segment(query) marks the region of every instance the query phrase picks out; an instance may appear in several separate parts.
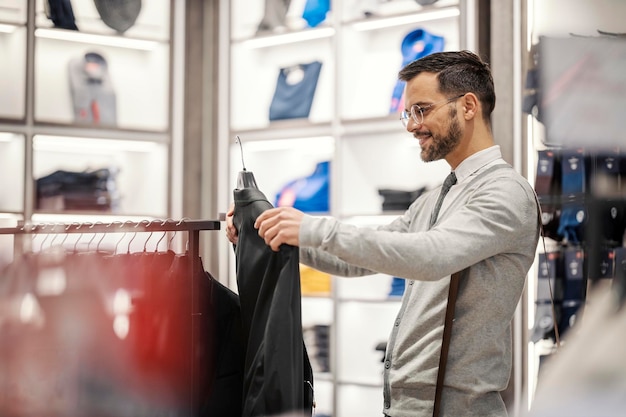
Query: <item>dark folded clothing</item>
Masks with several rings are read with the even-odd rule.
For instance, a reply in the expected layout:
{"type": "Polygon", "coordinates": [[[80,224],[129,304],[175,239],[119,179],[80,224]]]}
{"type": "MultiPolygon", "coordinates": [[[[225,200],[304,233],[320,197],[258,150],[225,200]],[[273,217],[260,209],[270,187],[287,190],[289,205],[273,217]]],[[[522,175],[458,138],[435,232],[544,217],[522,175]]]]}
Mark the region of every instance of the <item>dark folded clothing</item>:
{"type": "Polygon", "coordinates": [[[53,196],[63,194],[67,192],[89,192],[98,190],[105,191],[112,191],[115,187],[115,173],[107,168],[86,172],[75,172],[62,170],[58,170],[46,176],[36,179],[37,196],[53,196]]]}
{"type": "Polygon", "coordinates": [[[36,199],[37,209],[44,210],[80,210],[111,211],[117,208],[120,198],[117,191],[116,178],[116,172],[107,168],[103,168],[94,171],[76,172],[59,170],[36,180],[36,199]]]}
{"type": "Polygon", "coordinates": [[[424,187],[411,191],[391,189],[378,189],[378,194],[383,197],[382,207],[383,211],[402,210],[406,210],[410,205],[413,202],[425,191],[425,187],[424,187]]]}

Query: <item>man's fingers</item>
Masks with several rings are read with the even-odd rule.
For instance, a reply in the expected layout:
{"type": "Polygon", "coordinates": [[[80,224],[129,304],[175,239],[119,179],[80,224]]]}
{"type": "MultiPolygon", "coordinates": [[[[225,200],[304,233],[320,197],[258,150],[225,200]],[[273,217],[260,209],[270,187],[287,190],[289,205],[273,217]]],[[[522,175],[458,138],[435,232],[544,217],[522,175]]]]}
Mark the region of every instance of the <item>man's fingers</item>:
{"type": "Polygon", "coordinates": [[[260,229],[262,223],[266,221],[271,218],[275,217],[279,209],[275,208],[271,208],[263,212],[259,215],[255,221],[254,226],[255,228],[260,229]]]}
{"type": "Polygon", "coordinates": [[[271,249],[277,252],[282,244],[286,244],[298,246],[297,232],[299,225],[298,217],[295,216],[296,212],[292,209],[283,207],[269,209],[260,214],[255,221],[254,227],[258,229],[258,234],[271,249]]]}

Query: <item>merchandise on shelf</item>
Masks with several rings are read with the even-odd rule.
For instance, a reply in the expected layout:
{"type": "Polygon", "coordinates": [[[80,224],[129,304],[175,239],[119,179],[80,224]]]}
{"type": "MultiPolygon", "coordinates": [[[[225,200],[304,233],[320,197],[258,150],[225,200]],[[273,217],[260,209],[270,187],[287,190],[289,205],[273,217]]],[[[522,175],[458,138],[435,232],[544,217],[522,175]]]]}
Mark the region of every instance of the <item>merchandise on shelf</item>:
{"type": "Polygon", "coordinates": [[[264,14],[257,28],[257,34],[267,31],[286,27],[286,17],[292,0],[266,0],[264,7],[264,14]]]}
{"type": "MultiPolygon", "coordinates": [[[[609,150],[593,153],[579,149],[566,149],[551,149],[538,151],[538,158],[535,183],[535,189],[542,208],[542,219],[545,236],[555,240],[579,244],[585,241],[585,227],[588,223],[588,198],[594,199],[593,193],[597,188],[596,184],[600,184],[620,192],[622,179],[626,172],[626,160],[618,150],[609,150]]],[[[600,217],[599,228],[593,231],[600,234],[602,240],[613,246],[621,244],[626,221],[626,208],[617,203],[595,209],[600,217]]]]}
{"type": "MultiPolygon", "coordinates": [[[[555,337],[555,317],[556,315],[557,327],[561,312],[560,307],[563,297],[562,254],[559,250],[554,252],[540,253],[538,261],[537,293],[535,297],[535,320],[532,332],[531,339],[534,342],[541,340],[555,337]]],[[[582,270],[582,261],[581,263],[581,272],[582,270]]]]}
{"type": "Polygon", "coordinates": [[[103,22],[110,27],[122,34],[132,27],[135,23],[140,13],[142,4],[142,0],[94,0],[96,8],[103,22]]]}
{"type": "Polygon", "coordinates": [[[400,297],[404,294],[406,282],[406,280],[398,277],[393,277],[392,280],[389,293],[388,296],[391,297],[400,297]]]}
{"type": "Polygon", "coordinates": [[[276,201],[275,206],[290,206],[305,212],[316,212],[321,213],[329,211],[329,203],[330,161],[324,161],[317,164],[313,173],[306,177],[293,180],[286,184],[279,192],[276,196],[276,201]]]}
{"type": "Polygon", "coordinates": [[[626,247],[620,247],[614,249],[614,265],[615,269],[614,280],[614,285],[613,287],[620,300],[626,300],[626,247]]]}
{"type": "MultiPolygon", "coordinates": [[[[426,56],[432,53],[443,51],[445,42],[444,37],[433,34],[421,28],[418,28],[408,33],[403,39],[401,46],[401,50],[403,58],[401,68],[415,60],[426,56]]],[[[403,95],[405,83],[404,81],[398,80],[393,90],[390,109],[390,115],[400,111],[404,105],[403,95]]]]}
{"type": "Polygon", "coordinates": [[[44,0],[44,6],[46,15],[53,23],[56,28],[72,30],[79,30],[75,23],[75,18],[70,0],[44,0]]]}
{"type": "Polygon", "coordinates": [[[326,325],[313,325],[311,326],[303,327],[303,336],[306,348],[311,361],[311,365],[314,372],[330,372],[330,326],[326,325]]]}
{"type": "Polygon", "coordinates": [[[330,0],[306,0],[306,2],[302,16],[307,23],[311,27],[316,27],[326,19],[327,15],[330,10],[330,0]]]}
{"type": "Polygon", "coordinates": [[[310,113],[322,66],[322,62],[318,61],[301,63],[286,67],[280,68],[273,97],[269,109],[269,117],[270,121],[286,119],[304,118],[308,118],[310,113]]]}
{"type": "Polygon", "coordinates": [[[59,170],[36,180],[36,207],[40,210],[49,210],[53,211],[74,210],[117,211],[120,199],[116,184],[116,169],[102,168],[92,171],[78,172],[59,170]]]}
{"type": "Polygon", "coordinates": [[[586,210],[584,204],[581,202],[565,202],[562,207],[560,217],[559,226],[557,230],[557,234],[564,237],[565,242],[573,244],[580,244],[584,239],[585,225],[587,218],[586,210]]]}
{"type": "Polygon", "coordinates": [[[321,295],[328,296],[331,292],[331,276],[328,274],[315,269],[301,263],[300,266],[301,292],[303,296],[310,295],[321,295]]]}
{"type": "Polygon", "coordinates": [[[383,188],[384,189],[378,189],[378,194],[383,197],[382,208],[383,211],[407,210],[411,203],[413,203],[426,189],[426,187],[421,187],[417,189],[409,191],[383,188]]]}
{"type": "Polygon", "coordinates": [[[537,294],[535,299],[536,316],[531,338],[534,343],[544,339],[556,339],[556,332],[563,336],[580,318],[587,294],[588,280],[612,279],[620,272],[616,260],[624,243],[624,233],[626,229],[626,208],[622,199],[604,199],[601,189],[620,192],[622,179],[624,175],[624,158],[618,149],[593,150],[573,148],[539,150],[538,155],[535,188],[542,210],[543,235],[556,241],[559,249],[539,255],[538,268],[537,294]]]}
{"type": "Polygon", "coordinates": [[[107,126],[115,126],[117,122],[117,108],[116,95],[108,69],[108,63],[102,55],[96,52],[88,52],[83,55],[71,59],[68,64],[69,81],[74,113],[74,118],[77,123],[107,126]]]}

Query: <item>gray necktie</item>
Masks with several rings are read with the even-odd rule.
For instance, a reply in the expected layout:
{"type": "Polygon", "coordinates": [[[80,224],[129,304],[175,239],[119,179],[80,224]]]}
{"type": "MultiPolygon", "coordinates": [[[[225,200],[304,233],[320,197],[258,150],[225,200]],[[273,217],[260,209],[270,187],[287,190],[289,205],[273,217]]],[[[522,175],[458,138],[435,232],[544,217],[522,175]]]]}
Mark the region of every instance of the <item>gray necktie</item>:
{"type": "Polygon", "coordinates": [[[432,227],[436,221],[440,209],[443,201],[446,195],[452,186],[457,183],[457,179],[455,173],[451,172],[446,178],[444,182],[440,193],[434,209],[431,216],[430,226],[432,227]]]}

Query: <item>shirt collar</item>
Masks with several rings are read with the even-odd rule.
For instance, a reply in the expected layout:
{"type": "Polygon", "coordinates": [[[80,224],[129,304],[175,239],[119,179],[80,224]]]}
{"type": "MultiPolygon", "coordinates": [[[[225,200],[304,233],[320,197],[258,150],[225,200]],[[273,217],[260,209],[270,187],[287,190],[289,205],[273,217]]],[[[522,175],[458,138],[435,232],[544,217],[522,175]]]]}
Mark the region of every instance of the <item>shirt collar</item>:
{"type": "Polygon", "coordinates": [[[467,178],[485,166],[500,160],[504,163],[499,145],[495,145],[478,152],[470,156],[461,162],[454,171],[457,178],[457,183],[463,182],[467,178]]]}

